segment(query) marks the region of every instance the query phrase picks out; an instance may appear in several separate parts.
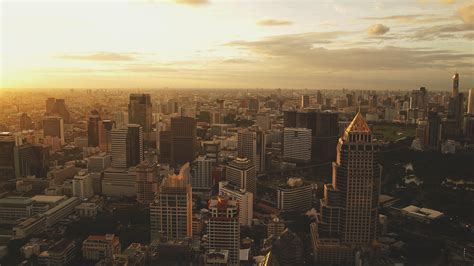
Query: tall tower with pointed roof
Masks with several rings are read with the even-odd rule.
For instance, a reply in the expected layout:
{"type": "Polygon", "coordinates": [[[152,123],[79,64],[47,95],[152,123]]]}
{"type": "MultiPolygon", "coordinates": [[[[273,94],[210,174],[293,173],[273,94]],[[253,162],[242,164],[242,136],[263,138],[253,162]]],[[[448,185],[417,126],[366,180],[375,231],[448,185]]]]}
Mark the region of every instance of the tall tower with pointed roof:
{"type": "Polygon", "coordinates": [[[380,192],[381,167],[378,162],[378,147],[372,140],[372,132],[362,115],[358,112],[346,129],[337,146],[337,158],[333,165],[333,171],[332,184],[324,185],[324,197],[321,201],[317,221],[311,225],[312,237],[316,263],[343,265],[353,263],[356,250],[369,249],[376,239],[376,230],[378,219],[378,199],[380,192]]]}

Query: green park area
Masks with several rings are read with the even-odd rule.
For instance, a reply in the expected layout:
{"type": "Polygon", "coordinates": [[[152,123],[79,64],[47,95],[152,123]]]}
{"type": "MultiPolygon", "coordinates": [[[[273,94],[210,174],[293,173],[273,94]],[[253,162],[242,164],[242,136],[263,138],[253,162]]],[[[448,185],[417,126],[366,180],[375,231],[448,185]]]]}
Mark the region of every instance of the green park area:
{"type": "Polygon", "coordinates": [[[376,139],[383,141],[395,141],[402,138],[407,137],[414,137],[416,129],[415,125],[395,124],[372,124],[370,126],[374,135],[376,139]]]}

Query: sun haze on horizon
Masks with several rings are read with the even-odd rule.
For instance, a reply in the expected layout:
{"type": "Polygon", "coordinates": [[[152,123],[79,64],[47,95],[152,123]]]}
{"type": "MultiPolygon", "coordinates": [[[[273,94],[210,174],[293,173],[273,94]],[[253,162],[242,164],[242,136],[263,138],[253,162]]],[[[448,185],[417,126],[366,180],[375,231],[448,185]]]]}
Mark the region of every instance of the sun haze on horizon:
{"type": "Polygon", "coordinates": [[[316,1],[284,0],[280,1],[172,0],[166,1],[67,1],[1,2],[1,88],[279,88],[297,88],[412,89],[423,85],[434,90],[447,90],[452,86],[448,77],[457,71],[461,77],[461,89],[466,90],[474,86],[473,48],[474,28],[474,1],[411,0],[391,1],[338,1],[328,0],[316,1]]]}

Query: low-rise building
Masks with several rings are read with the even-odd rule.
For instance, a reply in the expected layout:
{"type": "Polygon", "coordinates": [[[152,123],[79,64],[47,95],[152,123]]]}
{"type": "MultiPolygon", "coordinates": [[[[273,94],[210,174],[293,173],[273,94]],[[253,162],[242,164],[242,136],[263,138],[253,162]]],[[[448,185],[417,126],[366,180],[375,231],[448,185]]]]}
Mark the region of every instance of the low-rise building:
{"type": "Polygon", "coordinates": [[[88,260],[100,260],[106,258],[113,259],[114,254],[120,254],[121,249],[119,237],[112,234],[108,234],[104,235],[90,235],[87,239],[83,241],[82,245],[82,249],[83,257],[88,260]]]}

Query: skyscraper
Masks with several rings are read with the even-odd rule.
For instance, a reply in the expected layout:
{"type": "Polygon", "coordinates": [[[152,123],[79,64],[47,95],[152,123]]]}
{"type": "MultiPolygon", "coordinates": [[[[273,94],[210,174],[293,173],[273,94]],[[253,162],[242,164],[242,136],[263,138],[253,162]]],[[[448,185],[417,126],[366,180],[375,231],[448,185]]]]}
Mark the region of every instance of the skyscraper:
{"type": "Polygon", "coordinates": [[[229,253],[228,265],[239,265],[240,239],[239,210],[237,201],[226,198],[212,198],[209,202],[210,217],[207,225],[208,239],[208,250],[227,250],[229,253]]]}
{"type": "Polygon", "coordinates": [[[308,107],[309,107],[310,101],[309,95],[301,95],[300,104],[300,109],[304,109],[308,107]]]}
{"type": "Polygon", "coordinates": [[[241,158],[239,157],[233,161],[228,164],[226,168],[226,180],[231,184],[239,188],[239,189],[243,189],[252,193],[256,198],[257,187],[255,166],[254,166],[253,162],[246,158],[241,158]]]}
{"type": "Polygon", "coordinates": [[[459,86],[460,78],[458,73],[455,73],[453,76],[453,84],[452,93],[452,97],[456,97],[458,95],[459,91],[459,86]]]}
{"type": "Polygon", "coordinates": [[[25,113],[23,113],[20,118],[20,129],[23,130],[28,130],[33,129],[33,125],[31,117],[30,117],[25,113]]]}
{"type": "Polygon", "coordinates": [[[46,112],[49,116],[51,114],[55,101],[56,101],[55,98],[49,97],[51,98],[47,98],[46,103],[46,112]]]}
{"type": "Polygon", "coordinates": [[[17,145],[14,134],[10,132],[0,132],[0,180],[5,181],[11,178],[15,178],[15,167],[14,150],[17,145]]]}
{"type": "Polygon", "coordinates": [[[427,128],[427,140],[424,142],[426,143],[428,148],[431,149],[435,149],[435,150],[439,148],[439,142],[441,139],[441,120],[437,112],[431,111],[428,113],[427,128]]]}
{"type": "Polygon", "coordinates": [[[180,240],[192,237],[192,187],[188,184],[189,172],[189,164],[187,163],[181,167],[179,174],[166,177],[162,182],[159,188],[154,201],[150,206],[150,225],[151,241],[158,240],[180,240]]]}
{"type": "Polygon", "coordinates": [[[199,156],[193,163],[192,172],[192,176],[190,181],[191,187],[192,185],[193,190],[198,189],[206,189],[208,190],[212,188],[212,166],[213,162],[209,159],[205,158],[207,157],[199,156]]]}
{"type": "Polygon", "coordinates": [[[346,129],[337,146],[337,160],[333,164],[333,179],[332,184],[326,184],[324,188],[324,197],[320,202],[320,209],[316,222],[311,224],[311,235],[313,243],[315,262],[322,264],[340,264],[344,265],[353,263],[355,252],[360,249],[370,248],[375,239],[378,219],[378,201],[380,190],[381,167],[378,161],[378,148],[372,141],[372,132],[361,114],[357,114],[346,129]]]}
{"type": "Polygon", "coordinates": [[[467,112],[469,114],[474,114],[474,88],[471,88],[469,91],[468,101],[467,112]]]}
{"type": "Polygon", "coordinates": [[[111,134],[111,143],[112,167],[117,168],[127,168],[131,166],[135,166],[142,162],[144,158],[143,149],[143,134],[141,126],[135,124],[131,124],[126,128],[112,129],[111,134]]]}
{"type": "Polygon", "coordinates": [[[152,106],[151,101],[150,94],[130,94],[130,100],[128,106],[129,124],[136,124],[140,125],[145,133],[152,132],[152,106]]]}
{"type": "Polygon", "coordinates": [[[196,121],[194,118],[186,117],[172,117],[171,120],[171,154],[172,164],[179,165],[183,164],[187,162],[193,162],[196,156],[196,121]]]}
{"type": "Polygon", "coordinates": [[[136,168],[136,182],[137,202],[141,204],[149,204],[154,201],[155,193],[158,189],[158,167],[156,163],[147,161],[143,161],[143,162],[139,164],[136,168]]]}
{"type": "Polygon", "coordinates": [[[98,147],[99,145],[100,131],[99,127],[101,126],[100,120],[100,116],[96,114],[92,114],[89,116],[88,123],[87,131],[88,133],[88,146],[91,147],[98,147]]]}
{"type": "Polygon", "coordinates": [[[73,123],[71,118],[70,113],[65,103],[65,100],[63,99],[55,99],[55,101],[51,110],[51,114],[58,115],[63,118],[65,124],[73,123]]]}
{"type": "Polygon", "coordinates": [[[64,131],[64,121],[62,117],[58,116],[47,116],[43,118],[43,133],[44,137],[50,136],[51,137],[57,137],[63,145],[65,144],[64,131]]]}
{"type": "Polygon", "coordinates": [[[266,135],[264,131],[258,130],[243,129],[238,132],[238,156],[242,158],[246,158],[253,162],[258,172],[261,172],[265,170],[266,140],[266,135]]]}
{"type": "Polygon", "coordinates": [[[81,171],[76,175],[74,176],[73,181],[73,196],[80,198],[81,200],[85,198],[89,198],[93,196],[94,194],[91,175],[85,171],[81,171]]]}

